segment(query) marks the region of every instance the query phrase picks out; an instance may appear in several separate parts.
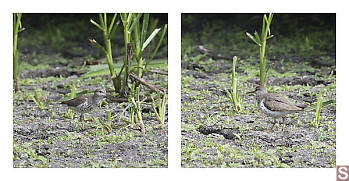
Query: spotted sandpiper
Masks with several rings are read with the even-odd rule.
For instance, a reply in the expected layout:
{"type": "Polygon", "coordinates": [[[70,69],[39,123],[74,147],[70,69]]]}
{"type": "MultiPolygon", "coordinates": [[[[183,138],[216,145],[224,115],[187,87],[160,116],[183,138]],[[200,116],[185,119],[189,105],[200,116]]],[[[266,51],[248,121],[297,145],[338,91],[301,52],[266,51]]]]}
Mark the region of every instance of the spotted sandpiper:
{"type": "Polygon", "coordinates": [[[275,93],[268,93],[266,88],[263,86],[257,86],[255,90],[249,93],[255,93],[258,102],[258,106],[261,110],[265,114],[274,118],[274,122],[272,128],[271,126],[271,131],[276,123],[276,119],[281,117],[283,121],[283,124],[285,124],[285,115],[296,112],[303,111],[303,108],[296,105],[292,103],[286,98],[283,95],[275,93]]]}
{"type": "Polygon", "coordinates": [[[104,89],[96,89],[94,92],[94,94],[89,96],[80,96],[70,100],[60,102],[63,104],[65,104],[72,109],[76,111],[81,113],[80,118],[81,123],[82,121],[82,129],[84,126],[84,113],[90,112],[92,110],[100,104],[102,100],[106,95],[106,93],[104,89]]]}

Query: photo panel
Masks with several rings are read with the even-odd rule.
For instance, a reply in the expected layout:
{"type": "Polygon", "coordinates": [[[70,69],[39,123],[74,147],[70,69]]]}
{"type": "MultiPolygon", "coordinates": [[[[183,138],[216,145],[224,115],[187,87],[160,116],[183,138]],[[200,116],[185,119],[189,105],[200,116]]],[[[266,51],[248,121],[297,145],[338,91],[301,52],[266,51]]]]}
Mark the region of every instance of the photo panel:
{"type": "Polygon", "coordinates": [[[181,103],[181,167],[186,168],[302,168],[334,168],[336,164],[336,13],[311,14],[292,13],[256,14],[183,13],[181,17],[182,22],[181,57],[182,76],[181,81],[181,103]]]}

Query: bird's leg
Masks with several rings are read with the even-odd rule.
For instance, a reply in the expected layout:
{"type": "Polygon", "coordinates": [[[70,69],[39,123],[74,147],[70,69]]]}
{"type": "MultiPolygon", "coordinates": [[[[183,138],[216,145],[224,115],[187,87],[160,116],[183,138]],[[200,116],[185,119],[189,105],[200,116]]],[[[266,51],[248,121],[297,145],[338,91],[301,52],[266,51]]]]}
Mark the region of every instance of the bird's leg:
{"type": "Polygon", "coordinates": [[[82,129],[84,129],[84,113],[81,113],[80,118],[80,120],[82,124],[82,129]]]}
{"type": "Polygon", "coordinates": [[[276,119],[274,117],[274,121],[273,124],[271,128],[271,132],[272,131],[276,123],[276,119]]]}
{"type": "Polygon", "coordinates": [[[284,131],[285,127],[285,117],[282,117],[282,123],[283,121],[282,130],[282,140],[284,140],[285,136],[285,132],[287,131],[284,131]]]}
{"type": "Polygon", "coordinates": [[[283,126],[282,127],[282,131],[284,131],[285,125],[285,117],[282,117],[283,126]]]}

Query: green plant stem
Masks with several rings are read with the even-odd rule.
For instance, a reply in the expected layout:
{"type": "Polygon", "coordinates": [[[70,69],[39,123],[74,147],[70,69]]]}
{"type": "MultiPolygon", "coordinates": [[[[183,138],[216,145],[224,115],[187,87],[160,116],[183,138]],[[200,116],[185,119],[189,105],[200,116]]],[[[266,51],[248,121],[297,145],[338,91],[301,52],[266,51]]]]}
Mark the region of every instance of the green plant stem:
{"type": "Polygon", "coordinates": [[[166,34],[167,30],[167,24],[165,24],[163,30],[162,28],[162,32],[159,42],[158,40],[158,44],[156,46],[155,50],[154,50],[152,55],[151,56],[147,61],[146,59],[145,67],[144,65],[145,69],[146,69],[148,65],[153,59],[157,52],[166,34]]]}
{"type": "Polygon", "coordinates": [[[240,110],[240,105],[238,97],[237,88],[237,79],[235,70],[237,58],[236,56],[233,57],[232,74],[232,83],[233,97],[233,101],[236,112],[239,112],[240,110]]]}
{"type": "Polygon", "coordinates": [[[102,46],[94,40],[90,40],[91,44],[92,43],[105,54],[109,69],[114,88],[116,93],[120,93],[121,85],[121,83],[120,76],[116,75],[114,68],[112,53],[111,48],[111,35],[115,30],[118,24],[119,23],[115,23],[115,21],[117,14],[114,14],[113,18],[108,29],[107,15],[106,13],[102,14],[102,13],[99,14],[100,24],[97,23],[91,19],[90,22],[98,28],[103,31],[104,43],[105,47],[102,46]]]}
{"type": "Polygon", "coordinates": [[[265,57],[266,49],[266,41],[274,36],[270,34],[270,27],[273,16],[273,15],[274,14],[270,13],[268,18],[265,14],[263,17],[262,30],[259,36],[257,32],[254,33],[255,36],[253,36],[249,33],[247,31],[246,35],[258,45],[260,50],[260,85],[262,86],[266,86],[267,79],[266,64],[266,55],[265,57]]]}
{"type": "Polygon", "coordinates": [[[238,87],[238,81],[235,68],[236,68],[237,57],[235,55],[233,58],[232,72],[231,76],[232,80],[229,91],[227,87],[225,87],[225,90],[228,95],[228,97],[233,104],[232,110],[233,109],[238,113],[243,112],[245,108],[244,107],[243,103],[243,99],[239,96],[238,91],[237,85],[238,87]]]}
{"type": "Polygon", "coordinates": [[[152,97],[153,104],[152,102],[152,107],[157,119],[160,124],[164,124],[165,120],[166,107],[167,101],[167,95],[165,92],[161,98],[161,96],[160,91],[157,91],[157,103],[152,97]]]}
{"type": "Polygon", "coordinates": [[[138,60],[138,66],[137,73],[138,77],[142,77],[143,69],[143,59],[141,56],[138,60]]]}
{"type": "Polygon", "coordinates": [[[313,122],[313,124],[317,129],[319,125],[319,123],[320,115],[322,107],[322,96],[323,92],[321,91],[320,91],[317,98],[316,111],[315,118],[313,122]]]}
{"type": "Polygon", "coordinates": [[[266,43],[266,39],[263,38],[262,41],[262,46],[260,48],[260,85],[265,86],[266,84],[266,62],[265,53],[266,43]]]}
{"type": "Polygon", "coordinates": [[[21,13],[14,13],[13,16],[14,23],[13,34],[13,78],[15,85],[15,91],[16,93],[19,89],[18,80],[19,71],[18,60],[18,51],[17,46],[19,29],[21,25],[21,13]]]}
{"type": "Polygon", "coordinates": [[[109,36],[107,31],[107,27],[105,27],[104,32],[104,40],[106,48],[107,53],[106,56],[109,69],[111,74],[111,78],[114,86],[115,92],[120,92],[121,84],[120,78],[116,75],[114,68],[112,54],[111,46],[111,42],[109,38],[108,38],[109,36]]]}
{"type": "MultiPolygon", "coordinates": [[[[124,41],[125,45],[124,43],[125,49],[125,56],[124,65],[126,65],[128,60],[128,47],[127,47],[130,42],[129,29],[129,25],[131,22],[130,23],[129,18],[126,19],[128,20],[123,21],[124,29],[124,41]]],[[[124,94],[126,90],[125,89],[125,85],[127,84],[127,79],[128,75],[126,74],[129,72],[125,71],[124,72],[123,84],[124,86],[122,86],[121,94],[124,94]]],[[[127,14],[123,15],[126,16],[131,16],[133,15],[127,14]]],[[[123,70],[122,68],[121,72],[123,70]]]]}
{"type": "Polygon", "coordinates": [[[130,108],[133,108],[129,110],[132,112],[129,112],[129,118],[131,122],[137,124],[140,128],[143,134],[144,132],[145,134],[145,127],[142,118],[142,105],[141,105],[143,101],[140,101],[140,94],[139,96],[140,87],[136,87],[134,86],[133,85],[132,90],[133,98],[132,96],[129,100],[130,105],[131,104],[130,108]]]}

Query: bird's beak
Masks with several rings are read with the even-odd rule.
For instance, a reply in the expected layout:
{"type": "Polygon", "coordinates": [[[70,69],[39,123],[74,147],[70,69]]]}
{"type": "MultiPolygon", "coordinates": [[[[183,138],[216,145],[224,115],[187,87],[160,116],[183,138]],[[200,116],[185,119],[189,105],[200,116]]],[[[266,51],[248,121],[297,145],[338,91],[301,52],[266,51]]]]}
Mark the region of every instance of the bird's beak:
{"type": "Polygon", "coordinates": [[[254,91],[247,92],[246,94],[251,94],[256,92],[256,90],[252,90],[254,91]]]}

